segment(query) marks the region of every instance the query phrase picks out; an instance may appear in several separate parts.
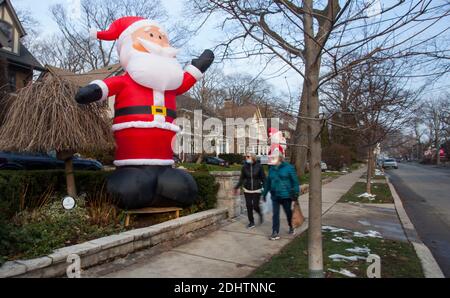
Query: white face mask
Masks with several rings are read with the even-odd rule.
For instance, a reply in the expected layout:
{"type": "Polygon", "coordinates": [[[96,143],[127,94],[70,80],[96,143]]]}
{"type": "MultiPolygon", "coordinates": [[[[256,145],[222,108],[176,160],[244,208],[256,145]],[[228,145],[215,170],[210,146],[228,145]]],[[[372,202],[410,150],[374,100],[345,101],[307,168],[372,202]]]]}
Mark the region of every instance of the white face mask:
{"type": "Polygon", "coordinates": [[[269,164],[272,165],[278,165],[280,164],[280,160],[279,156],[275,154],[276,155],[273,155],[269,156],[269,164]]]}

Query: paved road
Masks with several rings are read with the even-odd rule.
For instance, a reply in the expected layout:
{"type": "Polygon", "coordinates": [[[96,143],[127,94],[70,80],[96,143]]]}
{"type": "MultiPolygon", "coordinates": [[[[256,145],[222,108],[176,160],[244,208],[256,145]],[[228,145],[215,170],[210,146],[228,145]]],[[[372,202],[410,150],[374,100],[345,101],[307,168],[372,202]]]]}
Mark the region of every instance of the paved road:
{"type": "Polygon", "coordinates": [[[435,166],[427,166],[414,163],[401,163],[398,170],[387,170],[388,175],[403,202],[406,211],[414,225],[421,239],[430,249],[446,277],[450,277],[450,168],[439,168],[435,166]]]}

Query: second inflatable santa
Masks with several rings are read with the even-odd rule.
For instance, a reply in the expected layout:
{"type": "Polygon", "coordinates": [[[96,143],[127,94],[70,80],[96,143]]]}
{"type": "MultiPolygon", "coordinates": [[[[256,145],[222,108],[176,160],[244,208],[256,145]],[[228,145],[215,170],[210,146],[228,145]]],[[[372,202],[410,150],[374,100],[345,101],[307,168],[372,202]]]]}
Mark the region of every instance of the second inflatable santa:
{"type": "Polygon", "coordinates": [[[184,70],[176,58],[177,50],[171,46],[166,32],[157,22],[139,17],[124,17],[113,22],[107,31],[91,31],[92,37],[102,40],[116,41],[120,63],[125,71],[123,75],[95,81],[85,87],[81,88],[76,96],[76,101],[82,105],[106,99],[111,96],[115,96],[115,115],[112,127],[116,143],[115,165],[117,169],[108,180],[108,191],[113,194],[120,207],[128,209],[152,206],[176,205],[185,206],[193,203],[197,197],[197,186],[193,178],[188,173],[170,167],[174,163],[172,143],[179,128],[174,122],[176,115],[176,97],[188,91],[203,75],[213,62],[214,54],[209,50],[205,50],[199,58],[193,60],[184,70]]]}

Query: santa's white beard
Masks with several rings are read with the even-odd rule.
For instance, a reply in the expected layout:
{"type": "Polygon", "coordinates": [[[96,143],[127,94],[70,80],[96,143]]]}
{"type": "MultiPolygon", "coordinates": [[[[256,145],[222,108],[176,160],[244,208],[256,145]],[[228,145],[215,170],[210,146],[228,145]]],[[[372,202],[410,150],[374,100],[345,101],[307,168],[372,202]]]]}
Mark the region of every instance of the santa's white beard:
{"type": "Polygon", "coordinates": [[[286,142],[286,140],[283,136],[279,134],[275,134],[270,137],[271,144],[282,144],[286,142]]]}
{"type": "Polygon", "coordinates": [[[134,81],[143,86],[159,91],[174,90],[181,86],[184,74],[182,67],[176,58],[161,55],[154,53],[147,53],[139,51],[130,46],[124,45],[120,54],[120,58],[121,64],[134,81]]]}

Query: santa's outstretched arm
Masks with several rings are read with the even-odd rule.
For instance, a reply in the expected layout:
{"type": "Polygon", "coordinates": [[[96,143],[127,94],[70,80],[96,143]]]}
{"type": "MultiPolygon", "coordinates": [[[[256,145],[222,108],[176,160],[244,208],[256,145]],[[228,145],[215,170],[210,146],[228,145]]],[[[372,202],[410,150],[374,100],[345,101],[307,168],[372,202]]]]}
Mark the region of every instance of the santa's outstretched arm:
{"type": "Polygon", "coordinates": [[[120,92],[124,86],[124,80],[123,76],[116,76],[118,77],[113,77],[103,80],[96,80],[92,82],[88,85],[79,89],[78,93],[76,94],[75,99],[79,104],[88,104],[93,102],[106,100],[109,97],[115,95],[120,92]]]}
{"type": "Polygon", "coordinates": [[[191,65],[188,65],[185,70],[186,71],[184,77],[182,85],[176,90],[176,95],[180,95],[186,92],[193,87],[195,83],[203,77],[203,75],[212,64],[214,60],[214,53],[210,50],[205,50],[200,56],[200,57],[192,60],[191,65]]]}

